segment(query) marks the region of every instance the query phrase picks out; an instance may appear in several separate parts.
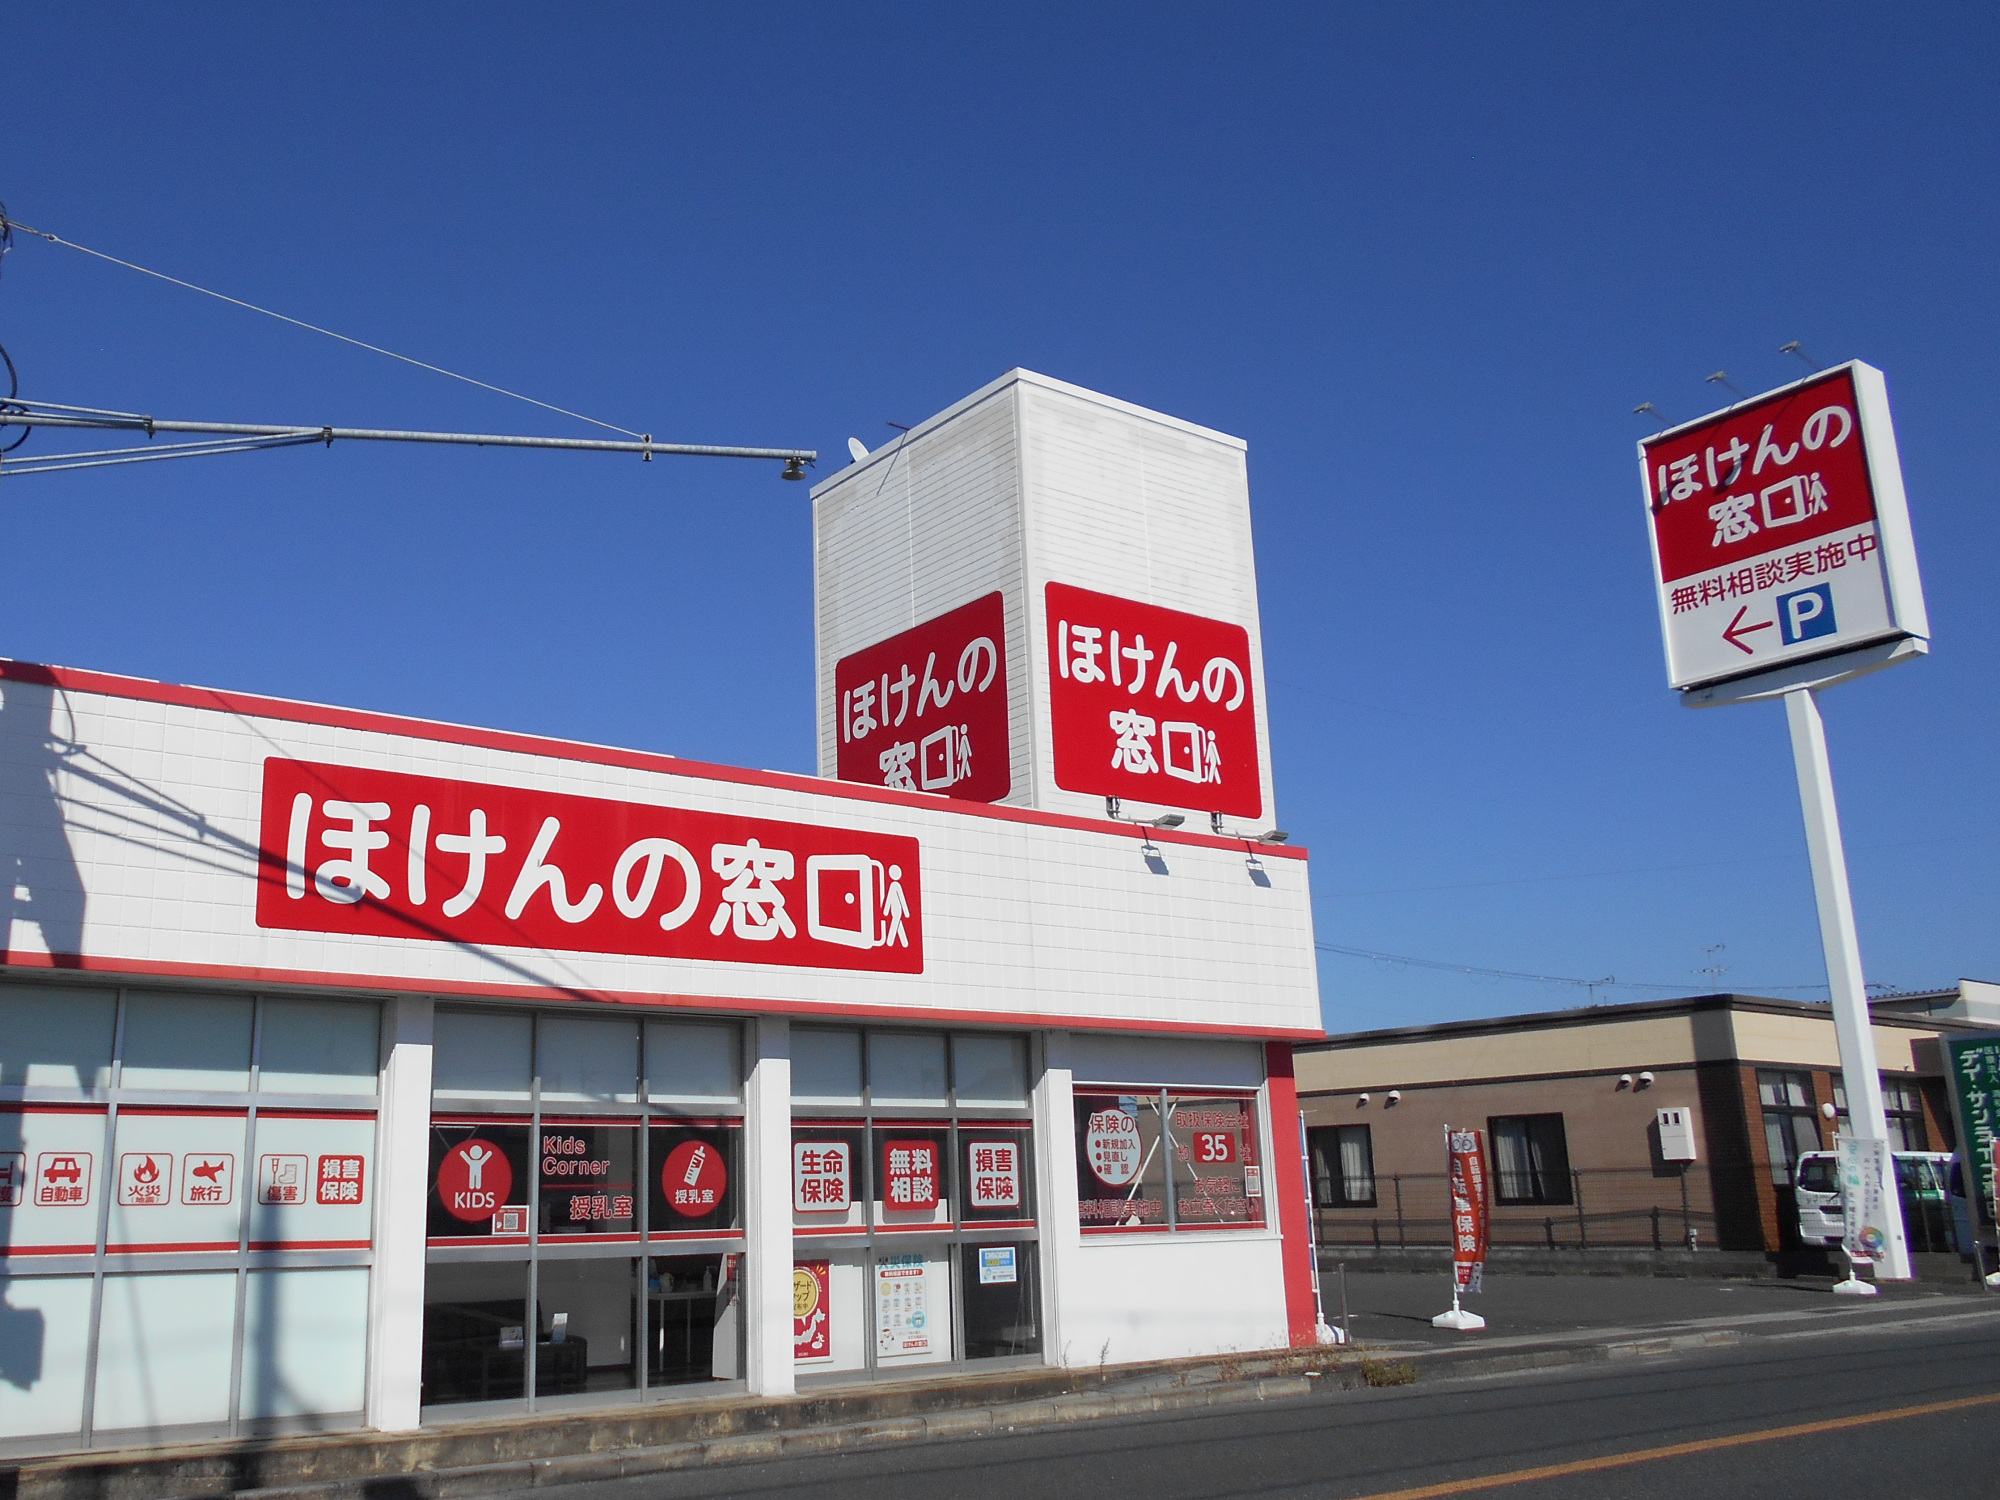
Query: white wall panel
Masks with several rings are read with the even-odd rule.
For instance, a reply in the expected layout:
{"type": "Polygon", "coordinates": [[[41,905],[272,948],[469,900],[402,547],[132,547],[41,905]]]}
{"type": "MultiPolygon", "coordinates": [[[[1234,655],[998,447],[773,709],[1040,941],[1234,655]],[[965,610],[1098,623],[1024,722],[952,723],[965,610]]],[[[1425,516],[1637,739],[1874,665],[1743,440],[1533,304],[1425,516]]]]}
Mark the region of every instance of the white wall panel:
{"type": "Polygon", "coordinates": [[[831,793],[807,778],[725,777],[649,756],[621,765],[551,753],[540,742],[456,743],[414,724],[342,723],[338,711],[288,708],[269,713],[154,700],[147,685],[93,677],[90,688],[0,682],[0,829],[55,829],[65,851],[64,871],[41,881],[31,920],[17,908],[6,942],[20,965],[53,948],[113,972],[195,971],[264,982],[311,976],[404,988],[472,987],[673,999],[751,1011],[768,1004],[861,1005],[964,1020],[1055,1018],[1156,1028],[1227,1027],[1267,1035],[1319,1029],[1305,861],[1267,854],[1253,865],[1241,845],[1160,839],[1151,860],[1130,830],[1049,824],[920,795],[831,793]],[[922,845],[924,972],[884,974],[262,929],[255,924],[255,866],[264,757],[312,760],[916,837],[922,845]],[[45,764],[51,729],[61,739],[89,750],[45,764]]]}

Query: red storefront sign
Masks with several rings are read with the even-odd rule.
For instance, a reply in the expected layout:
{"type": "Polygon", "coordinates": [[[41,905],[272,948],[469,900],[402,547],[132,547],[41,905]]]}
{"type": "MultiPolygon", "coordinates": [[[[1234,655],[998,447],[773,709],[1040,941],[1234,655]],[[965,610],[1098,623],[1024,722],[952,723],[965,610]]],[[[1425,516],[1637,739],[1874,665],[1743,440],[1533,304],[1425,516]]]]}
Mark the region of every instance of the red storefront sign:
{"type": "Polygon", "coordinates": [[[1446,1126],[1451,1195],[1453,1264],[1456,1284],[1463,1292],[1476,1293],[1482,1291],[1483,1265],[1489,1242],[1489,1225],[1482,1139],[1480,1130],[1456,1130],[1446,1126]]]}
{"type": "Polygon", "coordinates": [[[727,1170],[720,1153],[714,1145],[703,1141],[685,1141],[670,1152],[662,1169],[662,1189],[669,1207],[676,1213],[686,1217],[703,1217],[713,1214],[723,1201],[728,1179],[727,1170]]]}
{"type": "Polygon", "coordinates": [[[911,838],[272,757],[265,762],[256,920],[261,927],[498,946],[901,973],[923,972],[919,843],[911,838]]]}
{"type": "Polygon", "coordinates": [[[1022,1202],[1019,1148],[1014,1142],[976,1141],[968,1147],[970,1174],[970,1201],[974,1209],[1020,1208],[1022,1202]]]}
{"type": "Polygon", "coordinates": [[[916,1139],[884,1141],[882,1152],[885,1209],[893,1211],[934,1210],[939,1202],[939,1167],[937,1146],[933,1141],[916,1139]]]}
{"type": "Polygon", "coordinates": [[[1248,632],[1240,626],[1051,582],[1046,597],[1055,781],[1063,789],[1250,817],[1262,814],[1263,802],[1248,632]]]}
{"type": "Polygon", "coordinates": [[[1004,597],[996,591],[839,660],[835,670],[836,711],[840,722],[836,765],[839,779],[989,802],[1004,799],[1011,789],[1004,597]]]}
{"type": "Polygon", "coordinates": [[[439,1201],[447,1213],[464,1223],[491,1221],[506,1203],[513,1184],[513,1170],[505,1154],[495,1144],[476,1137],[458,1143],[446,1152],[437,1172],[436,1188],[439,1201]]]}

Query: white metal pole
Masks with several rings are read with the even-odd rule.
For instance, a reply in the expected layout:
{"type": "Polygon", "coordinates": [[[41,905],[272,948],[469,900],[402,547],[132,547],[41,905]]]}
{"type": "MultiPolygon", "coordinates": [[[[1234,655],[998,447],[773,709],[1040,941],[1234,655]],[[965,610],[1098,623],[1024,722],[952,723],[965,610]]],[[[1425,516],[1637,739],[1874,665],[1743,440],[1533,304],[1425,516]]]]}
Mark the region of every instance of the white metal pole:
{"type": "MultiPolygon", "coordinates": [[[[1889,1138],[1823,723],[1812,690],[1800,687],[1785,694],[1786,705],[1850,1122],[1854,1135],[1888,1142],[1889,1138]]],[[[1883,1188],[1885,1226],[1889,1240],[1875,1267],[1878,1280],[1909,1280],[1911,1271],[1892,1156],[1883,1188]]]]}

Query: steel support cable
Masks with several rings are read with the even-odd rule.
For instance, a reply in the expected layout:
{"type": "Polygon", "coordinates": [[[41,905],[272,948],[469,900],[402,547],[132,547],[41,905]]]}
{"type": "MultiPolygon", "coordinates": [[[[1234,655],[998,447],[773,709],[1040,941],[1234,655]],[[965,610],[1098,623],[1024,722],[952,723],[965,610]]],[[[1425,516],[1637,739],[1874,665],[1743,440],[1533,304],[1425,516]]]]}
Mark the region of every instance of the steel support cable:
{"type": "Polygon", "coordinates": [[[643,434],[478,379],[455,372],[210,289],[91,248],[5,217],[0,211],[0,233],[12,229],[195,292],[277,320],[395,360],[633,438],[643,438],[643,434]]]}
{"type": "Polygon", "coordinates": [[[320,431],[304,431],[288,436],[222,439],[210,442],[41,455],[23,462],[0,464],[0,478],[11,479],[33,475],[173,459],[222,455],[318,443],[324,440],[320,431]]]}

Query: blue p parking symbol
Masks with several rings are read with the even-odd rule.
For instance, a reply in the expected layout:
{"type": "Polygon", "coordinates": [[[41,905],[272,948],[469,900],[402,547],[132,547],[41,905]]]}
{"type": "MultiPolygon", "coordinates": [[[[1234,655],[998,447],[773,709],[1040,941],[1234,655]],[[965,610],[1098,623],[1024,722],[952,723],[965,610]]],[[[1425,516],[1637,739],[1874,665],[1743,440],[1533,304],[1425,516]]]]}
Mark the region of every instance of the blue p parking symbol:
{"type": "Polygon", "coordinates": [[[1837,628],[1829,584],[1822,584],[1808,589],[1777,597],[1776,602],[1779,625],[1783,644],[1788,646],[1835,633],[1837,628]]]}

